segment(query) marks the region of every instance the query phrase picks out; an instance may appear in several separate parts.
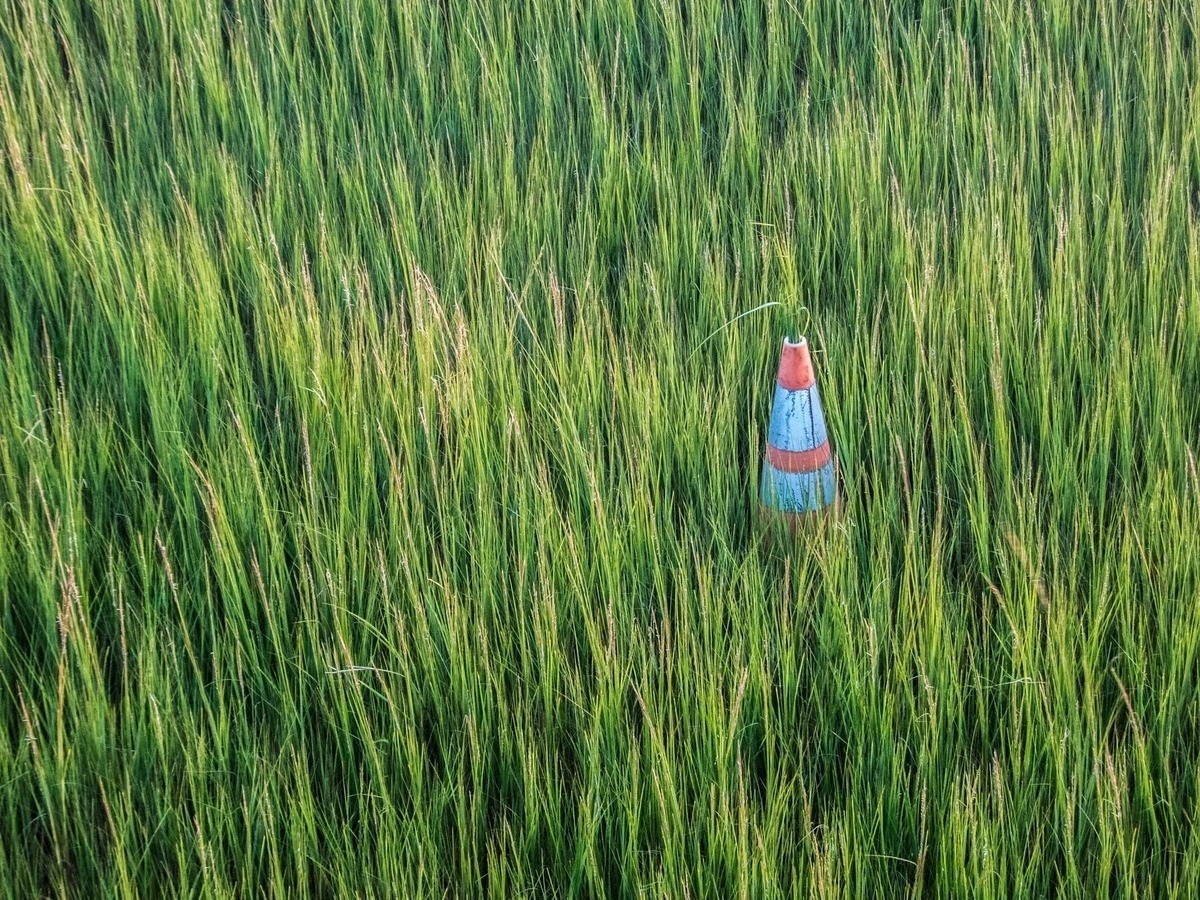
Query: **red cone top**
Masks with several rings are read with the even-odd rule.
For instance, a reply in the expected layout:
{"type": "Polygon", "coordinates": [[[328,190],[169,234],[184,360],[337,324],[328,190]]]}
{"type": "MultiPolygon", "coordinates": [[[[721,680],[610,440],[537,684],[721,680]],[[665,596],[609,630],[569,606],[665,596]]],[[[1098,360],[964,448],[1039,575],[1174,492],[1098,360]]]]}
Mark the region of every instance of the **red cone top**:
{"type": "Polygon", "coordinates": [[[810,353],[805,336],[794,342],[784,338],[778,377],[778,384],[787,390],[803,390],[812,386],[815,381],[810,353]]]}

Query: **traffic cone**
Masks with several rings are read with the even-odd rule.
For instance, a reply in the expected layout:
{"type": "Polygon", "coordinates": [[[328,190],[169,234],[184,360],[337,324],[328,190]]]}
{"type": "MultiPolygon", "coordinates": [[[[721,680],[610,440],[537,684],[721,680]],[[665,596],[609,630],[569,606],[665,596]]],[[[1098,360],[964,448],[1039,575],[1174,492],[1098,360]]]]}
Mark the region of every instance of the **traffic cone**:
{"type": "Polygon", "coordinates": [[[764,514],[770,519],[782,520],[792,530],[805,521],[823,518],[838,506],[836,464],[832,455],[822,406],[806,338],[801,337],[796,343],[784,338],[768,434],[761,481],[760,498],[764,514]]]}

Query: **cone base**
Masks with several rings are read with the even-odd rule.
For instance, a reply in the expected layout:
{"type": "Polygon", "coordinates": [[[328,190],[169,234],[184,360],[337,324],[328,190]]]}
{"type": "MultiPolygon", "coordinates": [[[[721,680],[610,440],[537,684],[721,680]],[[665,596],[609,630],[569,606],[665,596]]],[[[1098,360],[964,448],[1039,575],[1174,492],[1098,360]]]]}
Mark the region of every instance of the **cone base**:
{"type": "Polygon", "coordinates": [[[810,475],[819,477],[820,490],[828,497],[832,494],[832,502],[809,509],[789,510],[769,505],[768,500],[780,500],[779,496],[769,494],[766,489],[774,484],[774,476],[787,476],[772,468],[769,463],[764,463],[762,490],[757,508],[758,524],[768,538],[792,545],[798,537],[806,537],[821,533],[842,518],[843,502],[838,486],[840,470],[835,457],[819,471],[810,475]]]}
{"type": "Polygon", "coordinates": [[[757,508],[758,523],[761,529],[769,535],[782,536],[791,539],[820,532],[829,527],[841,518],[843,506],[840,496],[833,503],[818,510],[799,512],[787,512],[772,508],[760,503],[757,508]]]}
{"type": "Polygon", "coordinates": [[[760,488],[760,501],[767,507],[786,513],[800,514],[821,511],[837,499],[837,483],[835,461],[831,458],[816,470],[809,472],[787,472],[777,469],[769,459],[764,460],[760,488]]]}

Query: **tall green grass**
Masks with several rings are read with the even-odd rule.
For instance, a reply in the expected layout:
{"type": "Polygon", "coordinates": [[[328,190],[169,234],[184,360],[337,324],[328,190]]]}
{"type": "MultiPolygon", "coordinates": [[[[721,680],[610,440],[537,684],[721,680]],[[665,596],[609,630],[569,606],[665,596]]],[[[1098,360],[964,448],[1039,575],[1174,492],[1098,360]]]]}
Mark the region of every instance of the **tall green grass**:
{"type": "Polygon", "coordinates": [[[1200,893],[1200,56],[1195,10],[1185,3],[706,3],[534,0],[486,4],[311,0],[2,0],[0,29],[0,896],[1190,897],[1200,893]],[[809,334],[843,480],[845,516],[795,549],[768,545],[755,531],[756,488],[780,337],[809,334]]]}

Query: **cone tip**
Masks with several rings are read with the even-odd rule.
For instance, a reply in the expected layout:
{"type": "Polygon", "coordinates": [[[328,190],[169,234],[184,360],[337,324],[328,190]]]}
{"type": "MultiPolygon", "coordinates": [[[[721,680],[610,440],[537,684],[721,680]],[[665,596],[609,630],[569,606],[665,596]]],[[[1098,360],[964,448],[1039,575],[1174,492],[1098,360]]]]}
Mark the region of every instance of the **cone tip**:
{"type": "Polygon", "coordinates": [[[803,390],[809,388],[815,381],[810,353],[806,338],[802,335],[795,343],[785,336],[783,343],[778,378],[778,384],[787,390],[803,390]]]}

